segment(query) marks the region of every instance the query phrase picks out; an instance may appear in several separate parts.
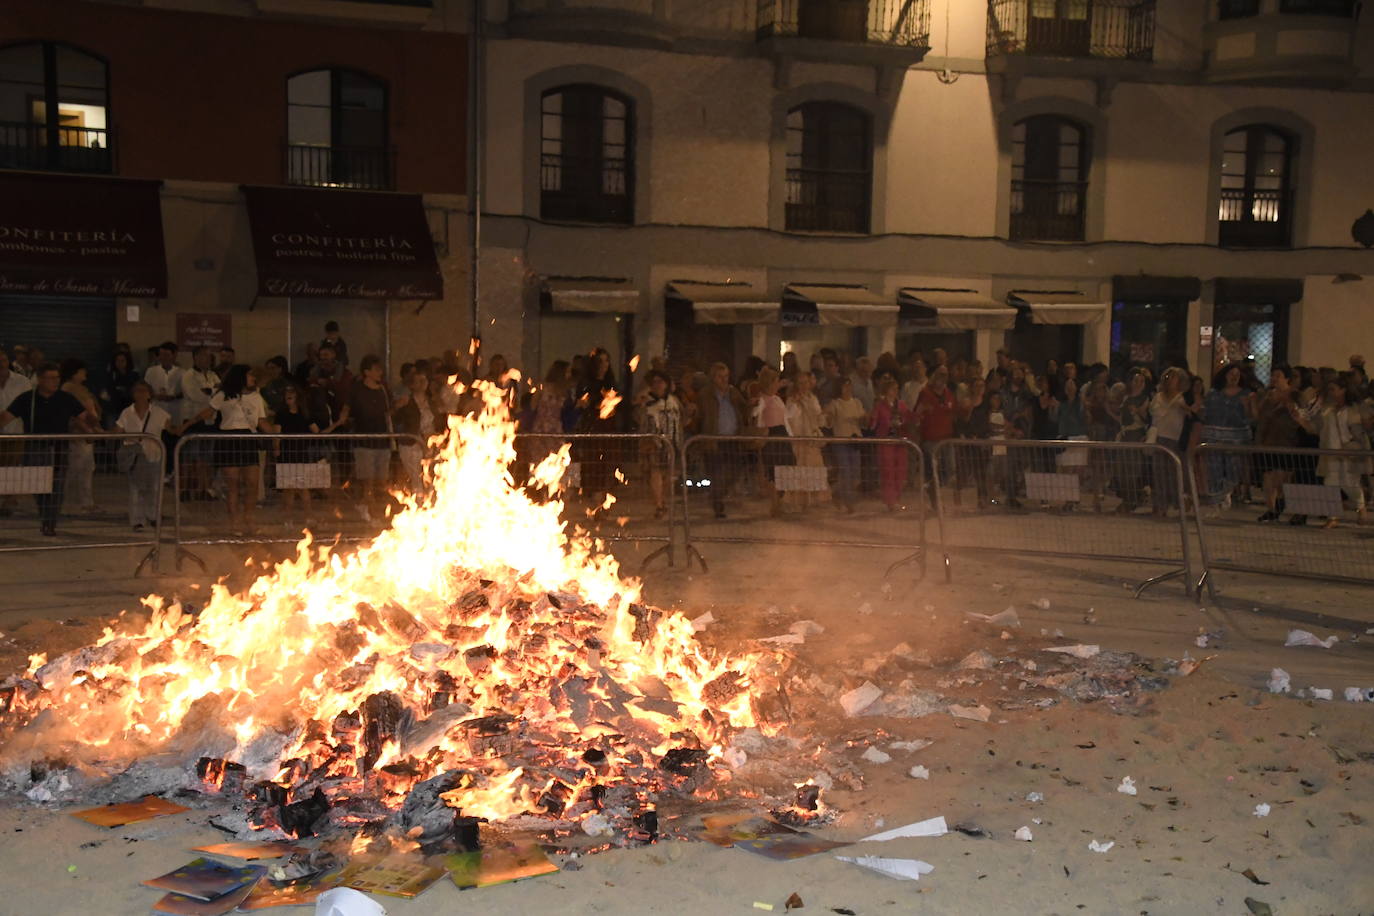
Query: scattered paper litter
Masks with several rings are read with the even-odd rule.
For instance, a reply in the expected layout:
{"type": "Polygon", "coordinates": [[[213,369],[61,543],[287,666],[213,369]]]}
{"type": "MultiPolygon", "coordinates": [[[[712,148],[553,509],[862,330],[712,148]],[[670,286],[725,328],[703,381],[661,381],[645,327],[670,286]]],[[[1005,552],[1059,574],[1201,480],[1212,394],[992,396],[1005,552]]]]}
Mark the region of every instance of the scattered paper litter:
{"type": "Polygon", "coordinates": [[[1105,844],[1093,839],[1088,845],[1088,850],[1099,853],[1106,853],[1115,845],[1114,841],[1109,841],[1105,844]]]}
{"type": "Polygon", "coordinates": [[[863,602],[857,610],[860,615],[871,615],[873,612],[873,608],[871,604],[867,602],[863,602]]]}
{"type": "Polygon", "coordinates": [[[884,692],[870,681],[866,681],[861,686],[842,695],[839,699],[840,704],[847,716],[853,717],[874,703],[884,692]]]}
{"type": "Polygon", "coordinates": [[[789,632],[803,637],[803,638],[814,635],[818,635],[824,632],[825,628],[811,619],[794,622],[789,628],[789,632]]]}
{"type": "Polygon", "coordinates": [[[589,836],[593,837],[610,836],[614,833],[614,829],[606,817],[598,813],[586,817],[582,822],[582,829],[589,836]]]}
{"type": "Polygon", "coordinates": [[[955,665],[956,670],[989,670],[995,668],[997,661],[996,657],[984,649],[978,649],[971,652],[955,665]]]}
{"type": "Polygon", "coordinates": [[[879,842],[908,837],[932,837],[945,835],[949,831],[944,816],[937,816],[928,819],[865,837],[857,842],[879,842]]]}
{"type": "Polygon", "coordinates": [[[738,769],[746,764],[748,758],[747,753],[739,747],[731,746],[722,753],[722,758],[727,765],[732,769],[738,769]]]}
{"type": "Polygon", "coordinates": [[[1100,646],[1096,645],[1074,644],[1076,645],[1046,648],[1044,651],[1071,655],[1081,659],[1086,659],[1094,657],[1100,653],[1100,646]]]}
{"type": "Polygon", "coordinates": [[[1051,606],[1051,603],[1049,599],[1043,597],[1038,599],[1034,602],[1034,606],[1042,610],[1049,610],[1051,606]]]}
{"type": "Polygon", "coordinates": [[[1271,806],[1266,803],[1261,803],[1256,805],[1253,813],[1255,817],[1267,817],[1271,811],[1271,806]]]}
{"type": "Polygon", "coordinates": [[[1032,803],[1044,802],[1044,797],[1043,793],[1036,791],[1028,793],[1025,800],[1032,803]]]}
{"type": "Polygon", "coordinates": [[[689,621],[693,628],[694,632],[701,632],[717,621],[710,610],[689,621]]]}
{"type": "Polygon", "coordinates": [[[876,764],[883,764],[891,762],[892,756],[875,747],[869,746],[861,756],[862,759],[876,764]]]}
{"type": "Polygon", "coordinates": [[[1032,833],[1028,826],[1022,826],[1015,831],[1014,836],[1015,839],[1027,842],[1030,842],[1034,839],[1032,833]]]}
{"type": "Polygon", "coordinates": [[[1195,641],[1196,646],[1200,648],[1207,648],[1209,638],[1208,634],[1198,635],[1195,641]]]}
{"type": "Polygon", "coordinates": [[[804,636],[794,633],[789,633],[782,635],[758,639],[757,642],[772,645],[799,645],[804,644],[805,640],[804,636]]]}
{"type": "Polygon", "coordinates": [[[975,707],[968,707],[956,704],[949,706],[949,711],[952,716],[959,718],[969,719],[982,722],[989,722],[991,711],[988,707],[980,705],[975,707]]]}
{"type": "Polygon", "coordinates": [[[1134,796],[1138,794],[1138,790],[1132,777],[1126,775],[1117,789],[1118,793],[1134,796]]]}
{"type": "Polygon", "coordinates": [[[1357,687],[1346,687],[1343,692],[1344,699],[1349,702],[1366,702],[1366,697],[1364,691],[1357,687]]]}
{"type": "MultiPolygon", "coordinates": [[[[899,741],[893,742],[887,747],[891,751],[905,751],[912,752],[920,750],[933,744],[933,741],[929,739],[915,739],[908,741],[899,741]]],[[[1349,688],[1351,689],[1358,690],[1358,688],[1349,688]]]]}
{"type": "Polygon", "coordinates": [[[965,615],[971,619],[999,626],[1006,626],[1017,627],[1021,626],[1018,614],[1014,607],[1008,607],[1004,611],[991,615],[973,612],[969,612],[965,615]]]}
{"type": "Polygon", "coordinates": [[[1289,631],[1284,647],[1309,646],[1318,647],[1329,649],[1339,641],[1339,637],[1333,635],[1324,640],[1318,638],[1311,632],[1299,629],[1294,629],[1289,631]]]}
{"type": "Polygon", "coordinates": [[[1280,668],[1273,668],[1267,683],[1267,687],[1270,693],[1287,693],[1290,689],[1290,676],[1287,672],[1280,668]]]}
{"type": "Polygon", "coordinates": [[[930,776],[930,772],[924,765],[915,765],[908,770],[908,775],[912,778],[929,780],[930,776]]]}
{"type": "Polygon", "coordinates": [[[386,916],[386,909],[370,897],[358,891],[348,888],[333,888],[319,895],[316,899],[315,916],[386,916]]]}
{"type": "Polygon", "coordinates": [[[932,865],[921,860],[909,859],[886,858],[873,856],[860,856],[856,857],[836,856],[839,861],[848,862],[896,879],[916,881],[921,875],[930,873],[934,870],[932,865]]]}
{"type": "Polygon", "coordinates": [[[1314,699],[1323,700],[1332,700],[1334,696],[1332,689],[1324,688],[1310,687],[1310,693],[1314,699]]]}

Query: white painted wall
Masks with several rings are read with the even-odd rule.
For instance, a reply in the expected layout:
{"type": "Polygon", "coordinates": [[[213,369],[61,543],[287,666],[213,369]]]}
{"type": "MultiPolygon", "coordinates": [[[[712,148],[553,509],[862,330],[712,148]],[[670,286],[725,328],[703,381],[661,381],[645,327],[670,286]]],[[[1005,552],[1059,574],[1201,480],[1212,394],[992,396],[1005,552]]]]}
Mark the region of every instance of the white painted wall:
{"type": "Polygon", "coordinates": [[[1341,369],[1347,367],[1350,354],[1359,353],[1374,360],[1374,334],[1371,330],[1370,314],[1374,309],[1374,276],[1354,281],[1333,282],[1336,277],[1328,276],[1309,276],[1305,280],[1303,301],[1295,306],[1291,317],[1289,363],[1316,367],[1329,366],[1341,369]]]}

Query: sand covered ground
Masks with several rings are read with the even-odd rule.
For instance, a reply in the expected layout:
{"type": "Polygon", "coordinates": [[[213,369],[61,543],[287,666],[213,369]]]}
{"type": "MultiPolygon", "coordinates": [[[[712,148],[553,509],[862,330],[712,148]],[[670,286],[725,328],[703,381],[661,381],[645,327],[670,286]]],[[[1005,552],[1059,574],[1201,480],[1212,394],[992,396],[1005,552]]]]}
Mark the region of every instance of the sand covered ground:
{"type": "MultiPolygon", "coordinates": [[[[1152,658],[1207,658],[1197,671],[1118,709],[1063,699],[1048,708],[1019,708],[1016,662],[940,692],[989,706],[988,723],[937,714],[918,718],[847,718],[836,702],[808,698],[794,737],[837,753],[863,775],[861,789],[838,786],[825,796],[840,815],[817,833],[844,842],[933,815],[984,829],[990,837],[946,836],[854,845],[838,854],[919,858],[935,868],[918,882],[900,882],[836,860],[832,853],[781,863],[700,842],[667,842],[583,858],[581,868],[502,887],[462,892],[442,881],[414,901],[384,899],[389,913],[757,913],[755,901],[776,907],[796,892],[809,913],[1245,914],[1262,901],[1276,914],[1374,914],[1374,727],[1374,704],[1316,701],[1268,694],[1264,683],[1276,665],[1290,673],[1294,687],[1374,687],[1374,615],[1368,590],[1228,577],[1223,605],[1200,605],[1169,584],[1136,601],[1123,586],[1135,570],[1023,557],[958,562],[953,585],[898,570],[884,593],[882,574],[891,557],[858,551],[713,545],[710,573],[657,566],[646,575],[646,593],[655,603],[717,618],[702,639],[726,651],[810,619],[825,628],[795,649],[799,663],[839,693],[864,683],[873,660],[904,641],[927,658],[929,679],[959,678],[950,668],[976,648],[998,659],[1034,658],[1044,645],[1080,642],[1152,658]],[[918,738],[932,743],[877,765],[860,759],[863,750],[918,738]],[[1332,649],[1282,647],[1293,626],[1342,638],[1332,649]],[[1022,626],[1004,629],[966,621],[966,612],[993,613],[1015,606],[1022,626]],[[1202,632],[1222,634],[1203,650],[1194,643],[1202,632]],[[1117,791],[1127,775],[1137,784],[1134,797],[1117,791]],[[1115,843],[1107,853],[1090,852],[1091,840],[1115,843]],[[929,780],[906,775],[917,763],[929,769],[929,780]],[[1021,826],[1030,827],[1032,842],[1013,838],[1021,826]]],[[[135,914],[147,912],[159,894],[137,883],[191,859],[190,847],[222,838],[198,811],[106,831],[52,810],[9,802],[0,807],[6,866],[0,872],[0,914],[135,914]]],[[[6,559],[0,582],[0,668],[18,671],[30,651],[58,652],[90,642],[106,618],[148,591],[188,593],[193,577],[130,580],[133,559],[115,552],[6,559]]],[[[813,770],[803,751],[797,751],[798,782],[813,770]]],[[[215,559],[222,570],[242,563],[227,552],[215,559]]]]}

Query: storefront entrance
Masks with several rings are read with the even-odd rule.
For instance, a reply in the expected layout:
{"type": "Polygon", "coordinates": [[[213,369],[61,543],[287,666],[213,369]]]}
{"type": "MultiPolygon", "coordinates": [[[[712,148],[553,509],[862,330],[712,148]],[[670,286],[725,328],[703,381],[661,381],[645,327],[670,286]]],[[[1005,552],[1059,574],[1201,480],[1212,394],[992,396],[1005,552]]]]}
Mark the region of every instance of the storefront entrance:
{"type": "Polygon", "coordinates": [[[1114,377],[1123,378],[1132,367],[1147,367],[1157,379],[1164,368],[1188,365],[1186,347],[1188,303],[1183,300],[1157,302],[1119,301],[1112,304],[1111,371],[1114,377]]]}
{"type": "MultiPolygon", "coordinates": [[[[0,298],[0,344],[8,352],[17,344],[42,349],[45,360],[60,362],[68,357],[85,361],[89,376],[88,387],[95,393],[106,383],[106,370],[116,345],[116,322],[114,299],[8,296],[0,298]]],[[[142,367],[147,361],[147,354],[134,353],[135,364],[142,367]]]]}

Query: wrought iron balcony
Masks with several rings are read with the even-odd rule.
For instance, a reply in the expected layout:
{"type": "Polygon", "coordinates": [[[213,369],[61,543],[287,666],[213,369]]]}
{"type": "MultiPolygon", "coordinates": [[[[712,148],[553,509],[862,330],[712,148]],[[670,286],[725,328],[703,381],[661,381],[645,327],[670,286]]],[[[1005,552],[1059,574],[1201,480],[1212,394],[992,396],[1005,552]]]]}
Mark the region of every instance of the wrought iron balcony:
{"type": "Polygon", "coordinates": [[[541,216],[546,220],[607,223],[633,223],[633,201],[629,165],[625,159],[605,156],[579,156],[545,152],[541,157],[541,216]]]}
{"type": "Polygon", "coordinates": [[[986,56],[1026,55],[1068,58],[1149,61],[1153,58],[1156,0],[1063,0],[1044,4],[1031,0],[989,0],[986,56]]]}
{"type": "Polygon", "coordinates": [[[1256,189],[1222,188],[1219,209],[1218,244],[1223,247],[1264,248],[1279,248],[1290,247],[1292,243],[1292,191],[1280,189],[1264,190],[1256,189]]]}
{"type": "Polygon", "coordinates": [[[929,0],[758,0],[757,35],[760,40],[777,37],[812,39],[821,41],[924,49],[929,47],[929,0]]]}
{"type": "Polygon", "coordinates": [[[394,188],[394,150],[382,147],[313,146],[288,144],[286,148],[286,167],[287,183],[292,185],[377,190],[390,190],[394,188]]]}
{"type": "Polygon", "coordinates": [[[1028,179],[1012,181],[1009,235],[1012,240],[1041,241],[1084,241],[1087,183],[1028,179]]]}
{"type": "Polygon", "coordinates": [[[0,122],[0,168],[11,169],[111,174],[114,170],[113,132],[107,129],[69,127],[23,122],[0,122]]]}
{"type": "Polygon", "coordinates": [[[792,168],[787,170],[786,183],[785,228],[791,231],[831,232],[865,234],[870,231],[870,203],[872,179],[868,172],[847,172],[831,170],[792,168]]]}

